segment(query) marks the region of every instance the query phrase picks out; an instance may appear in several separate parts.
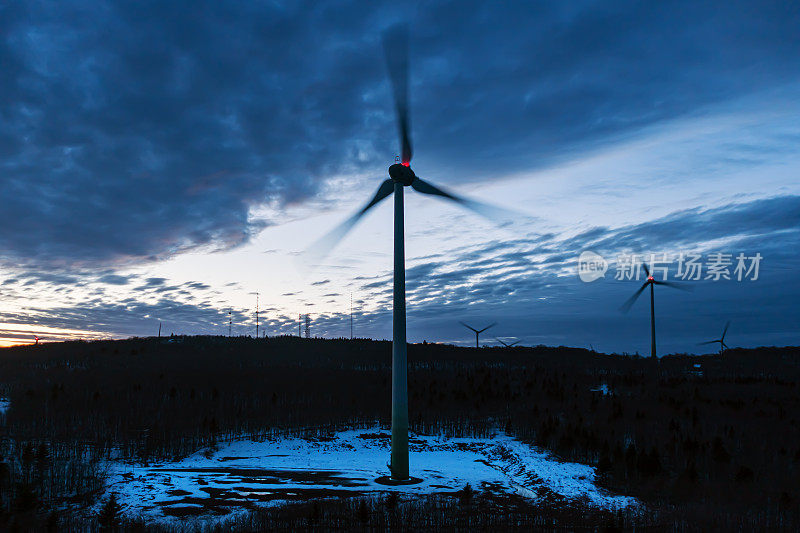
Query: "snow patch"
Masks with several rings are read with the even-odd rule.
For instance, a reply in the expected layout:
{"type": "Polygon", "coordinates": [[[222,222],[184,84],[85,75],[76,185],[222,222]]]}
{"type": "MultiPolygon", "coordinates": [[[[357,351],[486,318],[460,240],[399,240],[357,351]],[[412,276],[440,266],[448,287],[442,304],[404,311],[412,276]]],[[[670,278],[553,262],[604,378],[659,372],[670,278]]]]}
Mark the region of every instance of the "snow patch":
{"type": "Polygon", "coordinates": [[[394,491],[413,495],[459,492],[467,483],[476,489],[523,496],[538,501],[554,502],[579,499],[593,506],[617,509],[639,504],[634,498],[610,494],[595,485],[595,469],[587,465],[560,461],[548,453],[502,434],[489,438],[453,438],[413,435],[410,442],[410,465],[412,475],[423,479],[420,484],[392,486],[378,484],[375,479],[387,474],[390,438],[386,431],[374,429],[343,431],[325,439],[279,438],[264,441],[240,440],[224,444],[215,449],[202,450],[178,462],[152,465],[145,467],[114,463],[110,465],[106,493],[115,492],[124,512],[130,516],[159,521],[179,520],[188,516],[203,520],[218,520],[223,516],[261,506],[283,505],[289,502],[336,496],[353,496],[394,491]]]}

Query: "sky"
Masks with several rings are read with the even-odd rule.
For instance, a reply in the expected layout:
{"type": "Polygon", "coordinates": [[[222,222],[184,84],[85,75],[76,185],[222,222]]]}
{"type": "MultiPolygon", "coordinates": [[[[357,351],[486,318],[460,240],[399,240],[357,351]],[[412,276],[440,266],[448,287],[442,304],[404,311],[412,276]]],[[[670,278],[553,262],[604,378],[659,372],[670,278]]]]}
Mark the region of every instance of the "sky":
{"type": "Polygon", "coordinates": [[[623,266],[656,259],[668,278],[692,290],[654,287],[659,353],[713,351],[697,343],[718,338],[727,320],[729,346],[799,345],[800,176],[800,6],[791,2],[409,2],[11,2],[0,7],[0,346],[71,339],[124,338],[168,333],[255,335],[257,297],[261,335],[297,334],[298,314],[310,313],[312,336],[349,337],[351,320],[357,337],[391,338],[392,201],[381,202],[323,261],[310,260],[308,247],[372,198],[399,150],[391,89],[380,36],[398,23],[408,26],[411,130],[416,175],[455,193],[505,208],[507,215],[500,223],[408,189],[405,196],[408,340],[474,345],[474,336],[459,320],[479,328],[497,322],[480,341],[577,346],[618,353],[649,353],[649,296],[646,292],[626,314],[619,307],[643,284],[643,273],[623,266]],[[588,250],[602,257],[605,275],[588,283],[578,276],[578,257],[588,250]],[[700,263],[701,279],[681,279],[679,257],[700,263]]]}

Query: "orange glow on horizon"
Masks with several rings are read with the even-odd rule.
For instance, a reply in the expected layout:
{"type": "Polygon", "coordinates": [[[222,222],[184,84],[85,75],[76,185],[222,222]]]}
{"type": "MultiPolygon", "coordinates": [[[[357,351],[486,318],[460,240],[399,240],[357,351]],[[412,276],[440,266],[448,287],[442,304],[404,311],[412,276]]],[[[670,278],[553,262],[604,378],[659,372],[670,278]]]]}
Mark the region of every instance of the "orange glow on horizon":
{"type": "Polygon", "coordinates": [[[33,324],[20,324],[0,322],[0,347],[9,347],[23,345],[32,345],[36,344],[36,337],[39,337],[39,344],[50,342],[55,342],[73,340],[89,340],[110,339],[114,336],[105,332],[99,332],[44,326],[33,324]]]}

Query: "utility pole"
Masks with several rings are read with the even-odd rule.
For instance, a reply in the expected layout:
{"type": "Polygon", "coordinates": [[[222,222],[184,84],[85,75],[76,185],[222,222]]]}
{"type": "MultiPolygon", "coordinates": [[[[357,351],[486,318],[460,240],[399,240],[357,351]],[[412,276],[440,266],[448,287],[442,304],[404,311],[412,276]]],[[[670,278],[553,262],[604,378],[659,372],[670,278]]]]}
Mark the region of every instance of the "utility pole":
{"type": "Polygon", "coordinates": [[[351,291],[350,298],[350,338],[352,341],[353,337],[353,306],[352,297],[352,293],[351,291]]]}
{"type": "Polygon", "coordinates": [[[306,314],[305,317],[305,336],[307,339],[310,338],[310,314],[306,314]]]}
{"type": "Polygon", "coordinates": [[[232,308],[230,308],[229,311],[229,338],[232,334],[232,308]]]}
{"type": "Polygon", "coordinates": [[[302,314],[298,314],[298,337],[301,337],[302,339],[302,314]]]}
{"type": "Polygon", "coordinates": [[[158,334],[158,338],[162,337],[161,336],[162,323],[160,321],[159,323],[158,334]]]}
{"type": "Polygon", "coordinates": [[[259,299],[258,301],[259,294],[260,293],[256,292],[256,301],[257,299],[256,306],[256,336],[255,334],[256,339],[258,338],[259,334],[259,299]]]}

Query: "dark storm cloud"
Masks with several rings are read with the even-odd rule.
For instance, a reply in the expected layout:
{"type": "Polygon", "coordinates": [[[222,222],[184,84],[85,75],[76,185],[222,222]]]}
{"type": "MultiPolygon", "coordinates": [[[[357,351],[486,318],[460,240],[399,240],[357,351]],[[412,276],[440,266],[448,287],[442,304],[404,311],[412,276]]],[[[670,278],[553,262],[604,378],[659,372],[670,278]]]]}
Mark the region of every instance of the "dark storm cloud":
{"type": "Polygon", "coordinates": [[[279,205],[305,200],[329,175],[360,170],[381,176],[396,150],[395,129],[378,38],[381,29],[408,15],[412,26],[412,126],[422,171],[467,180],[543,164],[636,132],[642,126],[698,111],[703,106],[796,80],[798,7],[789,3],[574,2],[546,4],[442,2],[400,7],[392,3],[241,3],[127,2],[105,3],[13,2],[0,5],[0,197],[0,248],[4,261],[92,265],[156,259],[201,245],[221,250],[244,243],[267,222],[249,218],[249,207],[269,201],[279,205]]]}
{"type": "Polygon", "coordinates": [[[365,57],[350,40],[335,35],[348,28],[333,9],[227,8],[220,4],[140,3],[116,4],[16,4],[3,7],[0,57],[4,66],[2,101],[3,174],[0,189],[4,201],[0,243],[9,256],[79,262],[154,258],[203,244],[221,248],[239,245],[264,224],[247,219],[249,206],[268,201],[293,202],[313,194],[316,183],[330,173],[356,167],[359,161],[350,156],[359,119],[355,114],[366,78],[348,74],[364,71],[365,57]]]}

